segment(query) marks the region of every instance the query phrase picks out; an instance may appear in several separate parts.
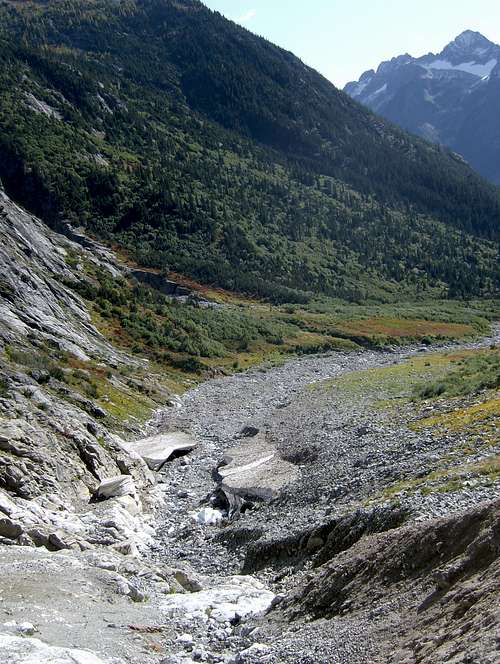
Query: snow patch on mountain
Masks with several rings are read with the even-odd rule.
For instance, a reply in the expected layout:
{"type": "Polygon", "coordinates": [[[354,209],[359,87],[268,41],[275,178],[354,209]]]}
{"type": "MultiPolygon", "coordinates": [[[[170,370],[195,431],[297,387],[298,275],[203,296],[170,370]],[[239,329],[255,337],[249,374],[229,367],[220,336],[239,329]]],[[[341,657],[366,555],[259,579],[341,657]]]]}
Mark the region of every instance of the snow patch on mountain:
{"type": "Polygon", "coordinates": [[[371,81],[372,80],[368,80],[366,81],[357,83],[353,88],[350,92],[350,93],[352,97],[356,97],[362,94],[363,91],[367,88],[371,81]]]}
{"type": "Polygon", "coordinates": [[[482,64],[474,61],[461,63],[456,65],[447,60],[438,59],[425,64],[425,67],[430,69],[463,71],[481,78],[488,77],[498,63],[498,59],[491,59],[486,63],[482,64]]]}

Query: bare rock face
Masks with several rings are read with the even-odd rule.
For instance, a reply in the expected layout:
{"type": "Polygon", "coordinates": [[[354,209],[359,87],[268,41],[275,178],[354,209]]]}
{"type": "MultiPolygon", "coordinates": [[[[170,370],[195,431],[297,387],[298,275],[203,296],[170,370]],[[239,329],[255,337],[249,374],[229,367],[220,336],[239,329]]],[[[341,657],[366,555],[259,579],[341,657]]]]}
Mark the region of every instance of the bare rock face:
{"type": "Polygon", "coordinates": [[[78,246],[52,232],[39,220],[25,212],[0,191],[0,318],[2,322],[0,337],[6,344],[28,337],[51,343],[83,360],[96,356],[100,351],[105,355],[113,354],[118,360],[118,355],[91,324],[90,316],[83,301],[62,283],[66,279],[74,281],[75,277],[67,262],[67,258],[78,246]]]}
{"type": "Polygon", "coordinates": [[[142,367],[146,361],[140,361],[113,347],[95,328],[85,302],[68,285],[84,278],[82,265],[91,265],[117,276],[122,269],[110,251],[76,233],[70,233],[72,240],[53,232],[44,224],[17,206],[0,189],[0,405],[0,538],[3,543],[24,544],[58,550],[75,548],[81,550],[94,546],[118,546],[133,553],[150,535],[142,506],[151,507],[156,498],[147,498],[156,480],[143,460],[120,445],[121,439],[110,431],[108,413],[97,400],[79,393],[66,378],[75,368],[95,367],[99,368],[142,367]],[[88,503],[96,493],[109,500],[105,509],[88,503]]]}
{"type": "Polygon", "coordinates": [[[102,480],[108,476],[119,475],[119,470],[110,453],[102,447],[96,439],[85,427],[85,419],[77,409],[50,397],[50,406],[45,417],[39,419],[36,415],[29,417],[29,404],[26,408],[27,416],[14,419],[0,418],[0,448],[9,454],[0,457],[0,487],[26,499],[34,498],[49,493],[58,493],[71,503],[77,505],[87,501],[102,480]]]}

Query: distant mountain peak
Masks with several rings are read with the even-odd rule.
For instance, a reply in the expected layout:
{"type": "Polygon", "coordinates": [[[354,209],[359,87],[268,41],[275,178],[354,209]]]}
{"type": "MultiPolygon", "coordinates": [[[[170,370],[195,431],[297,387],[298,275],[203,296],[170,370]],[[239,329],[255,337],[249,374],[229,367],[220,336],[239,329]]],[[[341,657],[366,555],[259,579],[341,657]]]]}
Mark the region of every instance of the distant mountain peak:
{"type": "Polygon", "coordinates": [[[459,35],[449,44],[445,47],[440,56],[451,60],[452,62],[481,61],[490,57],[493,51],[498,50],[498,46],[489,40],[480,33],[470,30],[466,30],[459,35]]]}
{"type": "Polygon", "coordinates": [[[401,66],[410,63],[415,59],[407,53],[404,54],[393,58],[389,61],[386,61],[381,63],[378,68],[377,73],[387,73],[393,71],[401,66]]]}
{"type": "Polygon", "coordinates": [[[407,129],[431,141],[444,144],[463,156],[477,170],[496,184],[500,184],[500,131],[497,126],[500,72],[500,46],[492,42],[479,32],[468,29],[462,32],[439,53],[432,52],[417,58],[404,54],[381,63],[376,70],[365,72],[360,79],[345,86],[345,92],[374,111],[407,129]]]}
{"type": "Polygon", "coordinates": [[[466,30],[456,37],[456,39],[448,46],[456,46],[462,49],[471,49],[480,47],[488,48],[495,45],[479,32],[470,30],[466,30]]]}

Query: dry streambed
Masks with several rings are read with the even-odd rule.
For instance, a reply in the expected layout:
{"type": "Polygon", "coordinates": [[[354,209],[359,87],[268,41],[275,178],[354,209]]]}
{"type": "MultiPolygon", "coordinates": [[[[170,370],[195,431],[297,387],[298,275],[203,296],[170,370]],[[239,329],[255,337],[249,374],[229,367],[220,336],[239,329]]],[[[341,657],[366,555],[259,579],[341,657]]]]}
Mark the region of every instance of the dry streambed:
{"type": "MultiPolygon", "coordinates": [[[[487,663],[497,617],[492,608],[498,592],[492,569],[498,562],[495,551],[495,507],[483,507],[467,518],[473,535],[470,541],[458,533],[463,520],[452,515],[487,503],[499,494],[494,475],[477,471],[499,452],[493,438],[486,447],[465,431],[415,426],[415,422],[444,415],[446,403],[415,404],[407,400],[413,384],[421,378],[438,375],[447,361],[413,351],[345,353],[294,360],[283,366],[211,381],[186,394],[173,407],[158,413],[150,428],[151,437],[136,447],[158,478],[156,531],[148,533],[146,553],[138,560],[114,551],[52,552],[11,546],[1,563],[4,582],[0,599],[0,662],[32,661],[90,664],[127,662],[179,664],[194,662],[385,662],[396,645],[403,661],[410,661],[417,646],[424,653],[423,662],[438,662],[456,638],[480,658],[469,660],[487,663]],[[462,596],[468,592],[480,597],[485,623],[473,612],[469,641],[453,632],[453,615],[468,608],[462,596]],[[435,650],[421,634],[433,624],[435,576],[450,619],[439,625],[446,637],[435,650]],[[411,561],[420,532],[428,533],[419,560],[411,561]],[[398,633],[402,624],[414,635],[411,644],[398,633]],[[464,546],[456,548],[446,535],[455,533],[464,546]],[[417,619],[420,605],[430,609],[417,619]]],[[[126,481],[103,486],[102,492],[126,491],[126,481]]],[[[463,402],[464,409],[479,405],[463,402]]]]}
{"type": "MultiPolygon", "coordinates": [[[[212,381],[185,395],[178,409],[160,414],[156,427],[190,431],[200,442],[194,453],[163,468],[162,478],[167,507],[162,512],[156,554],[160,559],[166,549],[189,568],[206,591],[220,588],[228,577],[244,570],[276,595],[274,616],[280,616],[280,599],[311,579],[315,569],[356,543],[362,536],[394,529],[404,523],[428,522],[497,498],[499,485],[488,475],[471,476],[458,486],[432,488],[436,474],[442,477],[465,464],[481,464],[499,452],[493,444],[486,449],[477,444],[464,456],[464,434],[440,433],[412,427],[416,408],[446,409],[446,404],[418,406],[407,402],[411,386],[421,379],[439,374],[446,363],[437,356],[414,351],[409,352],[342,354],[298,360],[266,372],[257,370],[235,377],[212,381]],[[430,489],[418,483],[430,477],[430,489]]],[[[387,628],[400,614],[381,610],[382,624],[343,607],[344,618],[310,625],[299,619],[279,639],[271,627],[273,620],[266,620],[252,633],[252,616],[229,613],[224,624],[212,616],[213,606],[201,617],[189,609],[192,598],[178,602],[177,629],[188,634],[186,644],[167,660],[173,662],[205,653],[215,661],[243,651],[234,661],[367,662],[387,641],[387,628]]],[[[246,604],[242,593],[239,604],[246,604]]]]}

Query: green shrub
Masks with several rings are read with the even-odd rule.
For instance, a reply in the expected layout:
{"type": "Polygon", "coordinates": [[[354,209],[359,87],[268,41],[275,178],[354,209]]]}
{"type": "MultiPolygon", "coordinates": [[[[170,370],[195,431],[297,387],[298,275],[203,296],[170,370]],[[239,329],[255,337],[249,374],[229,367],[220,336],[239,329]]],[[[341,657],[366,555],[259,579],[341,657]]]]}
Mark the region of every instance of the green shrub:
{"type": "Polygon", "coordinates": [[[61,367],[60,367],[56,365],[52,365],[49,369],[49,373],[51,377],[57,380],[61,381],[65,381],[65,374],[61,367]]]}
{"type": "Polygon", "coordinates": [[[186,372],[199,374],[203,373],[206,369],[205,365],[196,358],[194,357],[189,357],[187,358],[171,360],[174,367],[186,372]]]}
{"type": "Polygon", "coordinates": [[[500,350],[485,350],[474,354],[457,363],[445,376],[436,381],[425,383],[417,386],[414,391],[414,397],[422,399],[429,399],[444,395],[451,396],[458,396],[477,393],[485,389],[495,389],[500,387],[500,350]]]}

